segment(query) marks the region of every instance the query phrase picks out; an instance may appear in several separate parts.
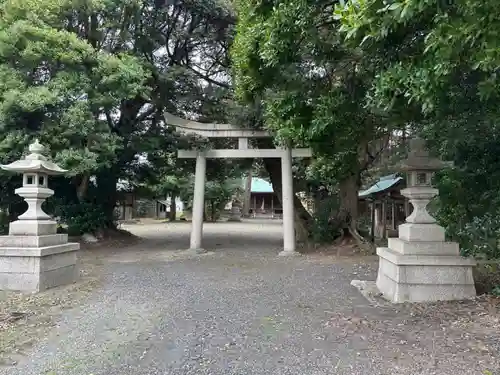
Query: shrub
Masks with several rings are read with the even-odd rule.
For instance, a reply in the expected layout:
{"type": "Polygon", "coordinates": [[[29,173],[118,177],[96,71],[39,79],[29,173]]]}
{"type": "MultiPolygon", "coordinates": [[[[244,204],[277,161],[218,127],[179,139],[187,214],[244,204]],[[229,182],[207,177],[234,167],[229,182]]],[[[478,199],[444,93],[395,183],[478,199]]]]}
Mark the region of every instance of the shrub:
{"type": "Polygon", "coordinates": [[[485,259],[500,259],[500,249],[499,245],[500,241],[500,215],[494,215],[490,213],[487,213],[480,217],[475,217],[471,222],[467,223],[461,228],[457,230],[455,236],[460,244],[462,255],[485,259]]]}
{"type": "Polygon", "coordinates": [[[317,205],[313,217],[313,221],[310,230],[312,240],[316,243],[327,243],[331,242],[340,236],[341,228],[341,223],[337,220],[335,218],[339,208],[338,196],[328,196],[317,205]]]}
{"type": "Polygon", "coordinates": [[[95,233],[106,225],[106,217],[101,206],[88,202],[82,202],[80,203],[75,203],[64,205],[57,207],[56,211],[62,222],[66,223],[68,227],[67,231],[70,236],[77,236],[86,233],[95,233]]]}
{"type": "Polygon", "coordinates": [[[492,294],[500,297],[500,265],[492,263],[479,263],[474,269],[474,279],[476,287],[476,290],[479,295],[486,293],[492,294]]]}
{"type": "Polygon", "coordinates": [[[4,211],[0,211],[0,235],[4,235],[8,234],[9,224],[9,215],[4,211]]]}
{"type": "Polygon", "coordinates": [[[500,284],[496,285],[492,290],[492,294],[496,296],[500,297],[500,284]]]}

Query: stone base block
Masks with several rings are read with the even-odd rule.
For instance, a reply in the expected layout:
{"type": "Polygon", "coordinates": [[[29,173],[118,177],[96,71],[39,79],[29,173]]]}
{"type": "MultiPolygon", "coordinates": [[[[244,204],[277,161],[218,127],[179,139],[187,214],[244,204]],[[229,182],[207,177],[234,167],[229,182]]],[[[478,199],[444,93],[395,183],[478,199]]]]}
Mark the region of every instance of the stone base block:
{"type": "Polygon", "coordinates": [[[395,303],[412,302],[425,302],[458,300],[471,298],[476,295],[472,271],[476,262],[459,256],[403,255],[387,248],[380,248],[376,250],[379,257],[379,268],[376,285],[384,297],[395,303]]]}
{"type": "Polygon", "coordinates": [[[9,226],[9,236],[40,236],[56,234],[57,230],[57,222],[52,220],[46,220],[42,221],[36,220],[16,220],[18,221],[11,222],[9,226]]]}
{"type": "Polygon", "coordinates": [[[68,234],[50,234],[52,235],[34,236],[0,236],[0,248],[8,247],[19,248],[29,247],[30,248],[40,248],[64,244],[67,244],[68,240],[68,234]]]}
{"type": "Polygon", "coordinates": [[[61,245],[51,246],[40,248],[0,248],[0,290],[8,290],[28,292],[39,292],[51,288],[76,282],[79,272],[77,265],[77,252],[80,246],[78,243],[67,243],[61,245]]]}
{"type": "Polygon", "coordinates": [[[201,254],[206,254],[208,251],[206,249],[202,248],[190,248],[185,251],[188,254],[198,255],[201,254]]]}
{"type": "Polygon", "coordinates": [[[459,247],[458,243],[452,242],[424,241],[409,242],[398,238],[388,238],[388,248],[392,249],[395,252],[405,255],[446,255],[459,256],[459,247]]]}
{"type": "Polygon", "coordinates": [[[296,251],[284,250],[280,252],[279,252],[278,256],[285,257],[298,257],[302,256],[302,254],[296,251]]]}
{"type": "Polygon", "coordinates": [[[412,242],[415,241],[434,241],[445,242],[445,232],[444,228],[436,224],[426,224],[406,223],[398,226],[399,234],[399,238],[403,240],[412,242]]]}

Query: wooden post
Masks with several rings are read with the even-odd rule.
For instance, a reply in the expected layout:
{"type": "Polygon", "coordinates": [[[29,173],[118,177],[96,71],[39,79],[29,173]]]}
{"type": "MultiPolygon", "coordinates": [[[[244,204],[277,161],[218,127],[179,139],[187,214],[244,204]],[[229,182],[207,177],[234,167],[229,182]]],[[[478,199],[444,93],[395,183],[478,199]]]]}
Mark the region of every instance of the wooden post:
{"type": "Polygon", "coordinates": [[[274,220],[274,192],[271,196],[271,209],[272,217],[274,220]]]}
{"type": "Polygon", "coordinates": [[[387,229],[386,231],[387,221],[387,201],[385,197],[382,200],[382,229],[383,227],[382,235],[382,239],[386,239],[387,229]]]}
{"type": "Polygon", "coordinates": [[[404,208],[405,216],[405,220],[410,214],[410,204],[408,199],[406,198],[405,197],[404,204],[404,208]]]}
{"type": "Polygon", "coordinates": [[[253,204],[254,202],[253,207],[253,216],[255,219],[256,215],[256,206],[257,208],[256,201],[256,195],[254,195],[253,204]]]}
{"type": "Polygon", "coordinates": [[[376,205],[375,200],[372,200],[371,205],[371,242],[374,243],[375,241],[375,203],[376,205]]]}
{"type": "Polygon", "coordinates": [[[396,230],[396,220],[395,215],[396,217],[396,211],[395,204],[394,200],[391,201],[392,205],[391,209],[392,209],[391,215],[392,220],[392,224],[391,228],[393,231],[396,230]]]}

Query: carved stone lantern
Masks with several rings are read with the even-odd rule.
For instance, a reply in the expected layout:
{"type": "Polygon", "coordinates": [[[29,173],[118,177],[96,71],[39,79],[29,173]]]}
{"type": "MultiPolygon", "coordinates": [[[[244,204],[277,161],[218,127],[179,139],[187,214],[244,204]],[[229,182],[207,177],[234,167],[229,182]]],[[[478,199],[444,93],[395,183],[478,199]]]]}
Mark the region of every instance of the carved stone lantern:
{"type": "Polygon", "coordinates": [[[238,199],[234,198],[231,205],[231,209],[230,216],[228,220],[228,221],[239,222],[241,221],[241,215],[242,217],[241,208],[242,204],[241,203],[238,199]]]}
{"type": "Polygon", "coordinates": [[[9,235],[0,237],[0,290],[11,290],[35,292],[74,282],[78,278],[77,259],[77,252],[80,247],[79,243],[68,243],[68,235],[57,233],[57,222],[42,210],[42,203],[55,192],[48,188],[48,176],[62,174],[66,171],[58,166],[43,155],[45,148],[36,140],[29,148],[29,155],[22,159],[0,167],[4,170],[23,174],[23,185],[14,192],[25,199],[29,209],[9,225],[9,235]]]}
{"type": "MultiPolygon", "coordinates": [[[[66,171],[47,159],[44,155],[45,147],[37,140],[29,146],[29,150],[30,154],[23,159],[14,162],[10,164],[1,166],[2,169],[23,174],[23,186],[15,190],[15,193],[24,198],[28,206],[28,210],[17,218],[21,221],[28,220],[49,220],[52,218],[43,211],[42,206],[45,200],[54,194],[53,190],[48,188],[48,181],[49,175],[59,175],[65,173],[66,171]]],[[[9,234],[17,234],[14,227],[14,233],[9,234]]]]}
{"type": "Polygon", "coordinates": [[[407,173],[407,188],[400,192],[409,199],[414,208],[412,214],[406,218],[406,223],[399,226],[399,238],[388,238],[388,246],[377,248],[377,254],[379,258],[379,267],[376,285],[378,289],[385,297],[393,302],[419,302],[463,299],[472,297],[476,295],[472,271],[476,261],[472,259],[467,259],[460,256],[458,243],[445,241],[445,231],[427,211],[426,207],[432,198],[438,195],[438,190],[431,186],[433,174],[448,164],[438,159],[432,158],[425,149],[424,141],[420,139],[413,139],[410,144],[410,152],[408,157],[401,165],[401,169],[407,173]]]}
{"type": "Polygon", "coordinates": [[[416,138],[410,141],[410,150],[408,158],[401,163],[400,170],[407,173],[407,188],[402,190],[401,194],[409,199],[414,208],[413,212],[405,221],[409,223],[434,223],[437,221],[427,211],[426,207],[433,198],[438,195],[439,191],[431,186],[432,179],[436,171],[443,169],[448,164],[438,159],[430,157],[428,152],[425,148],[425,143],[421,138],[416,138]]]}

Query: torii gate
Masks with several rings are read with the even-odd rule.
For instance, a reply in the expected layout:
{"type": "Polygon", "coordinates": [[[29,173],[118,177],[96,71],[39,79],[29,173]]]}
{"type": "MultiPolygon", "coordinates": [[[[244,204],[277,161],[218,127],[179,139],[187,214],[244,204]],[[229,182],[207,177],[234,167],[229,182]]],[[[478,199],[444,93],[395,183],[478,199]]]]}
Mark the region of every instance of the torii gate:
{"type": "Polygon", "coordinates": [[[191,150],[178,150],[178,158],[196,158],[195,182],[192,215],[192,224],[190,240],[190,250],[200,253],[205,251],[202,246],[204,203],[206,171],[206,158],[281,158],[282,180],[283,232],[284,248],[278,255],[287,256],[300,254],[296,251],[295,232],[294,197],[292,167],[292,157],[299,157],[305,158],[313,156],[310,148],[304,148],[292,149],[288,148],[264,149],[249,149],[248,144],[248,138],[264,138],[273,137],[266,131],[240,128],[230,124],[201,123],[180,118],[169,113],[164,113],[165,123],[174,126],[181,132],[203,136],[209,138],[238,138],[238,149],[215,149],[203,151],[191,150]]]}

